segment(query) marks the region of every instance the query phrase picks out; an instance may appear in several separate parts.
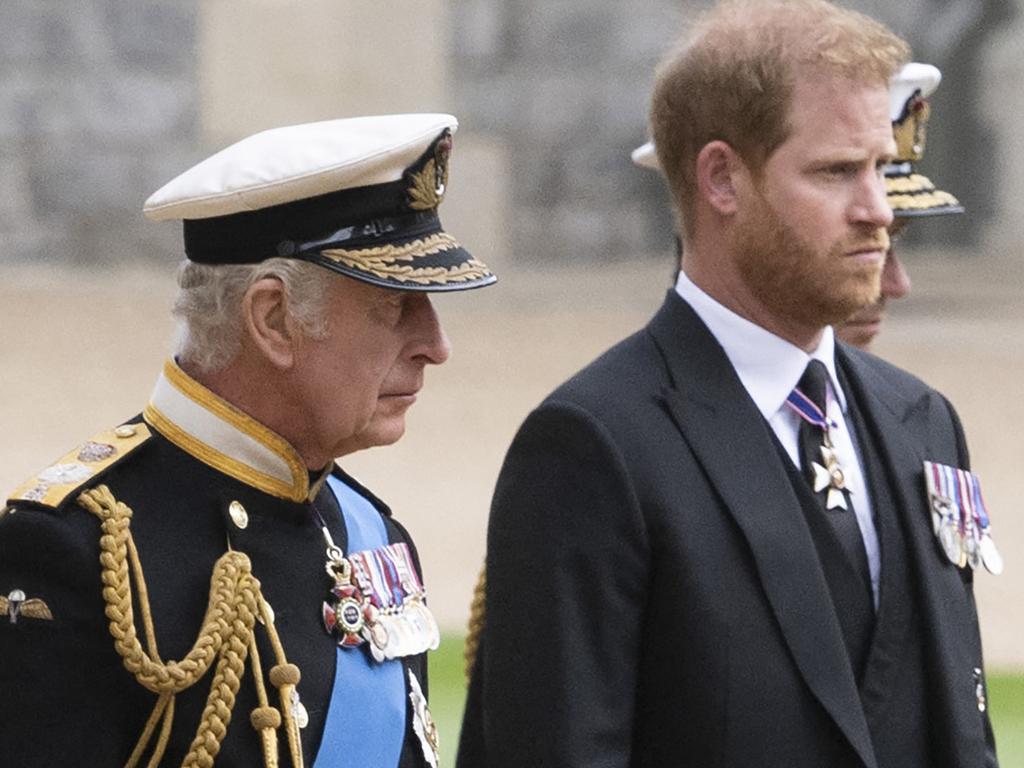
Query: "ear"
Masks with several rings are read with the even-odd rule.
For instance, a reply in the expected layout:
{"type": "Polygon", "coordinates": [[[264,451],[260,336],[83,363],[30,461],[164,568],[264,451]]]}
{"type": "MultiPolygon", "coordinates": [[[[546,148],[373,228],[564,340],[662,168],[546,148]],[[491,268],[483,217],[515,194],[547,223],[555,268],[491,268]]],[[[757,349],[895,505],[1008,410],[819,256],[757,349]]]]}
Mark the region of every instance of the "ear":
{"type": "Polygon", "coordinates": [[[724,141],[717,140],[708,143],[701,149],[696,162],[696,180],[700,197],[717,212],[722,215],[731,215],[736,213],[738,206],[738,181],[737,174],[745,170],[745,165],[732,147],[724,141]]]}
{"type": "Polygon", "coordinates": [[[287,297],[281,282],[275,278],[263,278],[250,286],[243,298],[242,305],[243,327],[249,343],[265,360],[275,367],[284,370],[294,365],[296,346],[300,339],[300,333],[288,312],[287,297]]]}

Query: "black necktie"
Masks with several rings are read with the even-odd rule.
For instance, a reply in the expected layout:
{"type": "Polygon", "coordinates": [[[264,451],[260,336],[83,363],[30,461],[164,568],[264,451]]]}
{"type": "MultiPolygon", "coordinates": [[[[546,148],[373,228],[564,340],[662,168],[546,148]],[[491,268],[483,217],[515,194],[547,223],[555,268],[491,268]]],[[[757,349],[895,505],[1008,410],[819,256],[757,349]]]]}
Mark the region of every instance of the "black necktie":
{"type": "MultiPolygon", "coordinates": [[[[799,444],[802,473],[811,485],[812,491],[826,472],[830,475],[838,471],[837,481],[823,488],[820,481],[817,485],[820,489],[815,495],[839,542],[852,565],[870,590],[870,573],[863,539],[848,491],[842,485],[842,467],[830,462],[827,455],[831,448],[826,430],[801,418],[799,429],[799,444]],[[830,492],[833,498],[841,492],[846,509],[833,503],[831,509],[826,508],[830,492]]],[[[825,414],[828,373],[824,364],[818,360],[811,360],[796,387],[825,414]]]]}

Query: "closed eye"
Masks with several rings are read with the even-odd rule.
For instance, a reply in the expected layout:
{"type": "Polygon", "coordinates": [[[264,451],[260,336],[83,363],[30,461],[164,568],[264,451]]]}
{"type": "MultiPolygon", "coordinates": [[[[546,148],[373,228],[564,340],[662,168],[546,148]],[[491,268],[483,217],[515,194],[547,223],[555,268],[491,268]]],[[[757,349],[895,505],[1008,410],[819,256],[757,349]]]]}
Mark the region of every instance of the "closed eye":
{"type": "Polygon", "coordinates": [[[837,178],[854,176],[860,171],[860,164],[849,162],[831,164],[821,169],[822,173],[828,176],[837,177],[837,178]]]}

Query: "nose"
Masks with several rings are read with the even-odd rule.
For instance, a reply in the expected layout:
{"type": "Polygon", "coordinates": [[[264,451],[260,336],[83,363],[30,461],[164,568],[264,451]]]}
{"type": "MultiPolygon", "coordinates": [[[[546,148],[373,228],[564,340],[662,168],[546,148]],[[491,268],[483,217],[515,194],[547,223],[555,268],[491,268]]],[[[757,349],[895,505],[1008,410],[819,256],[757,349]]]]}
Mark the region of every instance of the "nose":
{"type": "Polygon", "coordinates": [[[881,294],[888,299],[900,299],[904,297],[910,292],[911,284],[909,276],[894,250],[890,249],[887,254],[881,278],[881,294]]]}
{"type": "Polygon", "coordinates": [[[413,328],[413,339],[410,349],[410,353],[413,358],[427,364],[441,365],[449,358],[451,351],[450,341],[442,326],[439,318],[427,294],[421,294],[415,298],[415,308],[413,328]]]}
{"type": "Polygon", "coordinates": [[[876,173],[869,173],[860,186],[857,192],[857,196],[851,211],[851,215],[855,223],[869,225],[873,228],[877,229],[889,227],[893,220],[893,213],[886,196],[884,179],[876,173]]]}

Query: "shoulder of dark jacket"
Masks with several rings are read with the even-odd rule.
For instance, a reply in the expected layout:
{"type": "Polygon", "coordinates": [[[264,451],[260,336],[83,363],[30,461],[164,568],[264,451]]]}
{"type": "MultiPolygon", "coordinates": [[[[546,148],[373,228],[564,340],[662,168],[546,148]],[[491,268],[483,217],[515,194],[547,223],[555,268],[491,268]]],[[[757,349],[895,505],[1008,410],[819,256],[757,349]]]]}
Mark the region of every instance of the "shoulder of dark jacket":
{"type": "Polygon", "coordinates": [[[80,444],[53,463],[22,483],[7,496],[6,509],[34,509],[61,511],[76,499],[81,490],[97,485],[114,468],[131,459],[153,436],[152,430],[138,418],[110,429],[104,430],[80,444]]]}

